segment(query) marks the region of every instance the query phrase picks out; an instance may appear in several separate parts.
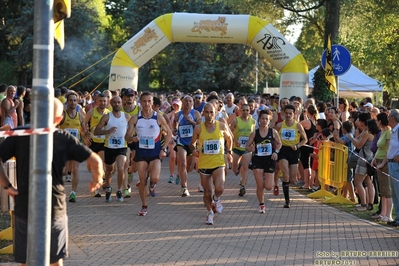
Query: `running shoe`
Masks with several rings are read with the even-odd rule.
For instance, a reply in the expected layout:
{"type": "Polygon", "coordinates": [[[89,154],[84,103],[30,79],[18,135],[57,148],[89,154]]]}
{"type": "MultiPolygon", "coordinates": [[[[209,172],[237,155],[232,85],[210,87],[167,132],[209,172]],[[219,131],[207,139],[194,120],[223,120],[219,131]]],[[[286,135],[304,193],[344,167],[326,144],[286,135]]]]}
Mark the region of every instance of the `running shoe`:
{"type": "Polygon", "coordinates": [[[209,225],[213,225],[214,223],[214,213],[211,211],[210,211],[207,216],[206,219],[206,224],[209,225]]]}
{"type": "Polygon", "coordinates": [[[94,196],[95,197],[101,197],[101,194],[99,190],[96,190],[94,196]]]}
{"type": "Polygon", "coordinates": [[[284,208],[290,208],[290,201],[286,201],[284,205],[284,208]]]}
{"type": "Polygon", "coordinates": [[[150,182],[149,193],[152,197],[155,197],[156,195],[155,191],[156,185],[157,184],[151,183],[150,182]]]}
{"type": "Polygon", "coordinates": [[[66,178],[66,182],[71,182],[72,180],[71,175],[67,175],[66,178]]]}
{"type": "Polygon", "coordinates": [[[131,192],[131,187],[129,183],[127,186],[127,189],[130,194],[131,192]]]}
{"type": "Polygon", "coordinates": [[[264,214],[265,212],[265,205],[260,205],[258,211],[258,213],[260,213],[264,214]]]}
{"type": "Polygon", "coordinates": [[[279,194],[279,187],[278,186],[274,186],[273,194],[276,196],[280,195],[279,194]]]}
{"type": "Polygon", "coordinates": [[[168,184],[169,183],[173,183],[174,182],[174,178],[172,174],[169,178],[168,184]]]}
{"type": "Polygon", "coordinates": [[[185,187],[183,188],[181,189],[183,189],[182,194],[181,196],[184,197],[190,196],[190,194],[187,188],[185,187]]]}
{"type": "Polygon", "coordinates": [[[246,190],[244,186],[241,186],[240,191],[239,189],[239,194],[237,194],[241,197],[242,197],[246,194],[246,190]]]}
{"type": "Polygon", "coordinates": [[[180,178],[177,174],[175,182],[176,184],[176,185],[180,184],[180,178]]]}
{"type": "Polygon", "coordinates": [[[105,201],[107,202],[110,202],[112,198],[111,194],[112,192],[112,187],[109,187],[107,188],[106,189],[105,201]]]}
{"type": "Polygon", "coordinates": [[[69,198],[69,202],[76,202],[76,197],[75,192],[71,192],[69,198]]]}
{"type": "Polygon", "coordinates": [[[123,202],[123,200],[122,191],[120,190],[119,189],[116,193],[117,201],[122,202],[123,202]]]}
{"type": "Polygon", "coordinates": [[[130,198],[131,197],[130,194],[129,189],[125,189],[124,192],[124,198],[130,198]]]}
{"type": "Polygon", "coordinates": [[[204,189],[202,185],[200,184],[198,187],[198,192],[204,192],[204,189]]]}
{"type": "Polygon", "coordinates": [[[147,206],[142,206],[142,208],[138,213],[139,216],[145,216],[147,214],[148,210],[147,206]]]}
{"type": "Polygon", "coordinates": [[[220,199],[216,201],[215,202],[216,212],[218,213],[222,213],[223,209],[223,206],[221,201],[220,199]]]}

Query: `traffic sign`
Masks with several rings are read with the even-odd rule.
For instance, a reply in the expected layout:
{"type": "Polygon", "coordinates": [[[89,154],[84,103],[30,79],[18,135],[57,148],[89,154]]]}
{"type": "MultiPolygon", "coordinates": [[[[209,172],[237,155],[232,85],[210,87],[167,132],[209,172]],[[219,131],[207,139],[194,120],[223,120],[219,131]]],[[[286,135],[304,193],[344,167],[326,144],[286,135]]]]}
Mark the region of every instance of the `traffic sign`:
{"type": "MultiPolygon", "coordinates": [[[[351,56],[349,50],[344,46],[336,44],[332,45],[332,55],[333,71],[335,76],[339,76],[344,74],[348,71],[351,66],[351,56]]],[[[321,62],[324,69],[325,69],[326,61],[326,50],[323,52],[321,62]]]]}

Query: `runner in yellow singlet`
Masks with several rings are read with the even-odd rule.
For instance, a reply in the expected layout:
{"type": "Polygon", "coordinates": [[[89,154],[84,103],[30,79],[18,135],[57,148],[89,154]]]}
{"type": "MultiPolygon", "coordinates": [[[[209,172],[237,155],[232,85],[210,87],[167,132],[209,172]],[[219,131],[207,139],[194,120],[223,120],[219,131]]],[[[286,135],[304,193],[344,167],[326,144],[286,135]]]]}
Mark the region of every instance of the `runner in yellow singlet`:
{"type": "Polygon", "coordinates": [[[204,106],[203,113],[205,121],[195,127],[190,144],[190,148],[195,156],[199,156],[198,162],[198,166],[201,179],[201,183],[204,189],[204,193],[203,200],[207,209],[207,213],[206,224],[213,225],[214,221],[214,212],[222,213],[223,208],[220,197],[223,193],[225,177],[224,141],[227,140],[227,146],[228,156],[231,157],[232,139],[227,128],[228,126],[225,124],[215,120],[216,113],[215,108],[212,104],[208,103],[204,106]],[[195,148],[197,143],[198,141],[198,149],[195,148]],[[214,194],[213,191],[213,185],[214,187],[214,194]]]}
{"type": "MultiPolygon", "coordinates": [[[[130,184],[133,179],[133,175],[137,170],[136,164],[133,159],[135,156],[135,143],[133,142],[128,144],[128,149],[126,155],[125,175],[124,182],[123,187],[124,185],[124,198],[130,198],[130,184]]],[[[139,113],[140,107],[136,103],[135,97],[137,93],[133,89],[129,88],[124,90],[122,96],[122,100],[123,104],[122,111],[132,117],[139,113]]]]}
{"type": "Polygon", "coordinates": [[[284,208],[290,208],[289,186],[290,182],[295,182],[298,170],[299,148],[303,145],[307,143],[307,137],[303,127],[300,123],[295,120],[295,106],[289,104],[284,107],[285,116],[285,120],[276,125],[276,129],[279,133],[282,143],[282,147],[279,153],[279,166],[283,173],[283,190],[285,201],[284,208]]]}
{"type": "MultiPolygon", "coordinates": [[[[85,144],[89,144],[89,139],[83,134],[84,130],[83,118],[80,112],[77,112],[76,109],[78,96],[76,92],[71,92],[66,95],[66,110],[64,111],[64,115],[63,119],[60,124],[60,128],[67,131],[79,140],[82,135],[84,140],[85,144]]],[[[69,198],[69,202],[76,202],[76,193],[79,180],[79,173],[78,169],[79,167],[79,162],[75,161],[68,161],[65,167],[71,166],[72,177],[71,182],[72,180],[72,187],[69,198]]],[[[71,180],[66,180],[69,182],[71,180]]]]}
{"type": "MultiPolygon", "coordinates": [[[[104,148],[105,136],[98,136],[94,135],[94,130],[100,121],[102,116],[110,112],[106,107],[108,99],[104,94],[101,93],[97,95],[96,102],[96,107],[88,111],[86,114],[84,121],[86,136],[91,139],[88,145],[91,150],[99,155],[104,162],[104,148]]],[[[95,197],[101,197],[100,191],[99,193],[98,189],[95,193],[95,197]]],[[[105,170],[105,164],[104,167],[105,170]]]]}
{"type": "Polygon", "coordinates": [[[248,152],[245,148],[248,141],[250,135],[255,129],[256,121],[251,117],[250,113],[249,104],[243,104],[241,108],[241,115],[233,119],[230,126],[231,131],[234,132],[233,153],[233,159],[232,166],[233,172],[237,175],[241,172],[241,186],[238,195],[242,197],[246,192],[245,186],[248,179],[248,168],[252,157],[252,153],[248,152]],[[241,167],[238,165],[241,164],[241,167]]]}

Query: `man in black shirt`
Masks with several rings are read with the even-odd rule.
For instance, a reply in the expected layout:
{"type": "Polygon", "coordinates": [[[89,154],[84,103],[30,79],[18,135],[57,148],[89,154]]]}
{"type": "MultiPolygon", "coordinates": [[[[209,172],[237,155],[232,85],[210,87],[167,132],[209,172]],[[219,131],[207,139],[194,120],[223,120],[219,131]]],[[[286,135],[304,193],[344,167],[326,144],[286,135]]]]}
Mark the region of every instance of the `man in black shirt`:
{"type": "MultiPolygon", "coordinates": [[[[103,165],[99,156],[83,145],[79,141],[66,131],[56,130],[55,126],[62,120],[63,112],[63,105],[58,99],[54,99],[54,121],[52,175],[51,232],[50,265],[63,265],[63,259],[67,254],[67,246],[68,232],[66,208],[66,197],[62,175],[63,167],[68,160],[74,160],[80,162],[86,161],[91,166],[92,180],[89,186],[91,191],[93,191],[101,186],[102,182],[103,165]]],[[[26,263],[27,243],[27,238],[28,230],[35,230],[28,227],[29,174],[30,140],[30,136],[22,136],[20,137],[8,137],[0,145],[0,158],[3,163],[12,157],[16,157],[17,177],[17,189],[13,187],[6,175],[2,165],[0,165],[0,183],[6,190],[9,195],[15,197],[15,242],[14,251],[15,261],[24,264],[26,263]]]]}

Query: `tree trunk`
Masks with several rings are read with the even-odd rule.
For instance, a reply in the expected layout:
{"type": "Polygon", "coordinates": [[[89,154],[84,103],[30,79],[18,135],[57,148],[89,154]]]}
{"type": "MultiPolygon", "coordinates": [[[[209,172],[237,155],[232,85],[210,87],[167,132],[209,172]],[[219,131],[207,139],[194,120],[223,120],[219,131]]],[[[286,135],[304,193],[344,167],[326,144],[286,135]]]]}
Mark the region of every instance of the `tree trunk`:
{"type": "Polygon", "coordinates": [[[331,34],[331,41],[333,44],[333,41],[337,39],[339,28],[340,4],[340,0],[329,0],[325,1],[326,12],[325,19],[325,31],[324,46],[326,49],[327,45],[327,40],[329,35],[331,34]]]}

